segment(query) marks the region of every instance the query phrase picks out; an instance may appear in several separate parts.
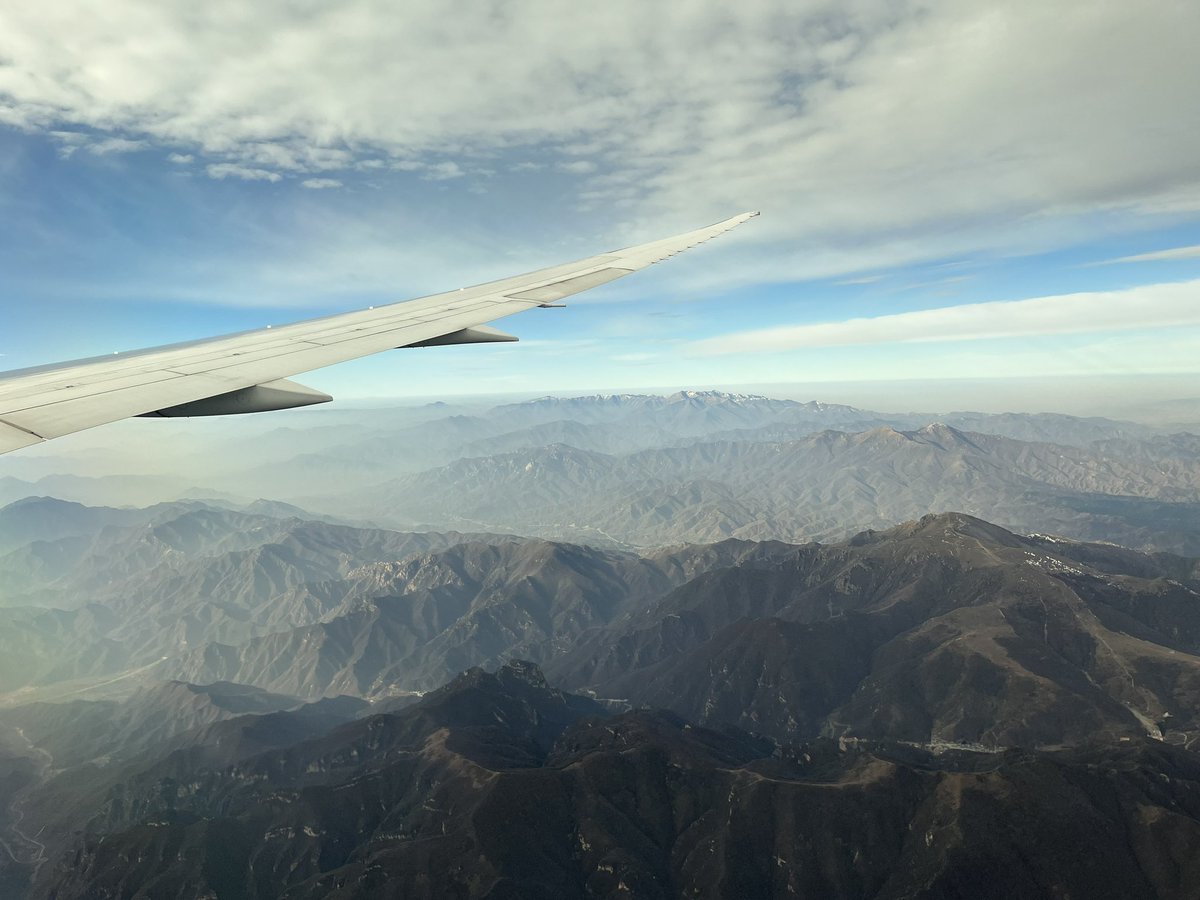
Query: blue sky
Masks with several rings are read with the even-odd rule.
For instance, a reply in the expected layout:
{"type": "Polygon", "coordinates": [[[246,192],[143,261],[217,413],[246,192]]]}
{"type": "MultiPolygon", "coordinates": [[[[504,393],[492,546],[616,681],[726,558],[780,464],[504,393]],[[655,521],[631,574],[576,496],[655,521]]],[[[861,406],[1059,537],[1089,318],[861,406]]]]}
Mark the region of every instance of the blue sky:
{"type": "Polygon", "coordinates": [[[619,3],[586,12],[550,2],[194,5],[115,0],[101,22],[82,5],[0,10],[0,367],[6,369],[240,330],[458,287],[694,228],[750,208],[764,215],[731,235],[557,309],[527,313],[500,325],[522,336],[522,344],[393,354],[309,375],[308,383],[347,397],[890,380],[1171,375],[1179,385],[1200,370],[1200,114],[1194,101],[1200,16],[1192,4],[988,3],[619,3]]]}

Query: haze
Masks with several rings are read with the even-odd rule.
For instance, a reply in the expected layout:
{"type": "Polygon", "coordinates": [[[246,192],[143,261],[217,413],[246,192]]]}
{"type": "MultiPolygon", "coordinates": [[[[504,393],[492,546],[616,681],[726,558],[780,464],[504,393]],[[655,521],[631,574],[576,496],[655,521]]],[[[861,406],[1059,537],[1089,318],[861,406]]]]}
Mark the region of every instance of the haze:
{"type": "MultiPolygon", "coordinates": [[[[762,212],[734,231],[609,284],[503,320],[521,342],[398,350],[298,376],[334,403],[249,417],[122,420],[0,455],[0,899],[174,898],[189,900],[728,898],[1181,900],[1200,896],[1200,103],[1200,4],[936,0],[608,2],[385,0],[262,4],[70,0],[0,4],[0,370],[16,369],[269,326],[455,289],[762,212]]],[[[11,390],[7,448],[31,439],[11,390]]]]}

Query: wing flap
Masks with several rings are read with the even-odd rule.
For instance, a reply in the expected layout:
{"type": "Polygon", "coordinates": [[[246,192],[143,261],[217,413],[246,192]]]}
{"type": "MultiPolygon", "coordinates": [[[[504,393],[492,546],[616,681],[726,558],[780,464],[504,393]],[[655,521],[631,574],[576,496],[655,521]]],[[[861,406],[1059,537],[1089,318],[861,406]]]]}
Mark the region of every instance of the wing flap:
{"type": "Polygon", "coordinates": [[[5,453],[42,442],[42,438],[8,424],[0,421],[0,453],[5,453]]]}

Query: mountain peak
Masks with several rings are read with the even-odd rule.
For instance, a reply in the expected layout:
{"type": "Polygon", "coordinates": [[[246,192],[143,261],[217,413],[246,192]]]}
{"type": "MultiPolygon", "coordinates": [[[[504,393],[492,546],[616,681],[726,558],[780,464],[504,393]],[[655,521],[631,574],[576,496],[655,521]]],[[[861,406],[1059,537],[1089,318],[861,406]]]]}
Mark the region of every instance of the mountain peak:
{"type": "Polygon", "coordinates": [[[502,683],[515,681],[542,689],[549,689],[548,683],[541,669],[537,664],[527,660],[511,659],[497,671],[496,676],[502,683]]]}
{"type": "Polygon", "coordinates": [[[934,421],[923,426],[915,433],[926,438],[937,440],[965,441],[966,437],[963,432],[941,421],[934,421]]]}
{"type": "Polygon", "coordinates": [[[1002,546],[1016,546],[1023,543],[1022,538],[1006,529],[965,513],[955,512],[944,512],[924,516],[915,522],[900,526],[896,531],[904,531],[910,534],[925,533],[962,536],[1002,546]]]}
{"type": "Polygon", "coordinates": [[[667,403],[696,402],[708,404],[726,403],[769,402],[765,396],[723,392],[716,390],[699,391],[693,390],[681,390],[664,398],[667,403]]]}
{"type": "MultiPolygon", "coordinates": [[[[883,425],[858,434],[853,436],[857,441],[865,443],[870,442],[903,443],[911,440],[910,435],[889,425],[883,425]]],[[[830,432],[836,435],[840,432],[830,432]]]]}
{"type": "Polygon", "coordinates": [[[0,512],[12,511],[34,507],[59,510],[72,510],[87,509],[84,505],[76,502],[63,500],[55,497],[47,496],[29,496],[14,501],[0,508],[0,512]]]}
{"type": "Polygon", "coordinates": [[[798,406],[810,412],[822,412],[835,411],[852,412],[856,413],[861,411],[857,408],[852,406],[841,404],[833,404],[815,400],[810,400],[798,403],[798,406]]]}

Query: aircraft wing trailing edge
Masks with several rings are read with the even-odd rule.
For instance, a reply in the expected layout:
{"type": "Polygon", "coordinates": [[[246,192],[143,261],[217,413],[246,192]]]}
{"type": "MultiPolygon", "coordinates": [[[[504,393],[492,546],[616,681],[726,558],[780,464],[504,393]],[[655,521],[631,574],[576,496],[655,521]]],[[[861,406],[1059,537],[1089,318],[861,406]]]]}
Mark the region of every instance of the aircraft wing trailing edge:
{"type": "Polygon", "coordinates": [[[0,374],[0,454],[89,428],[135,416],[203,416],[275,410],[327,402],[332,397],[287,379],[300,373],[392,349],[518,340],[484,324],[531,308],[555,306],[566,297],[615,280],[731,230],[758,213],[747,213],[677,236],[501,280],[428,297],[202,341],[0,374]]]}

